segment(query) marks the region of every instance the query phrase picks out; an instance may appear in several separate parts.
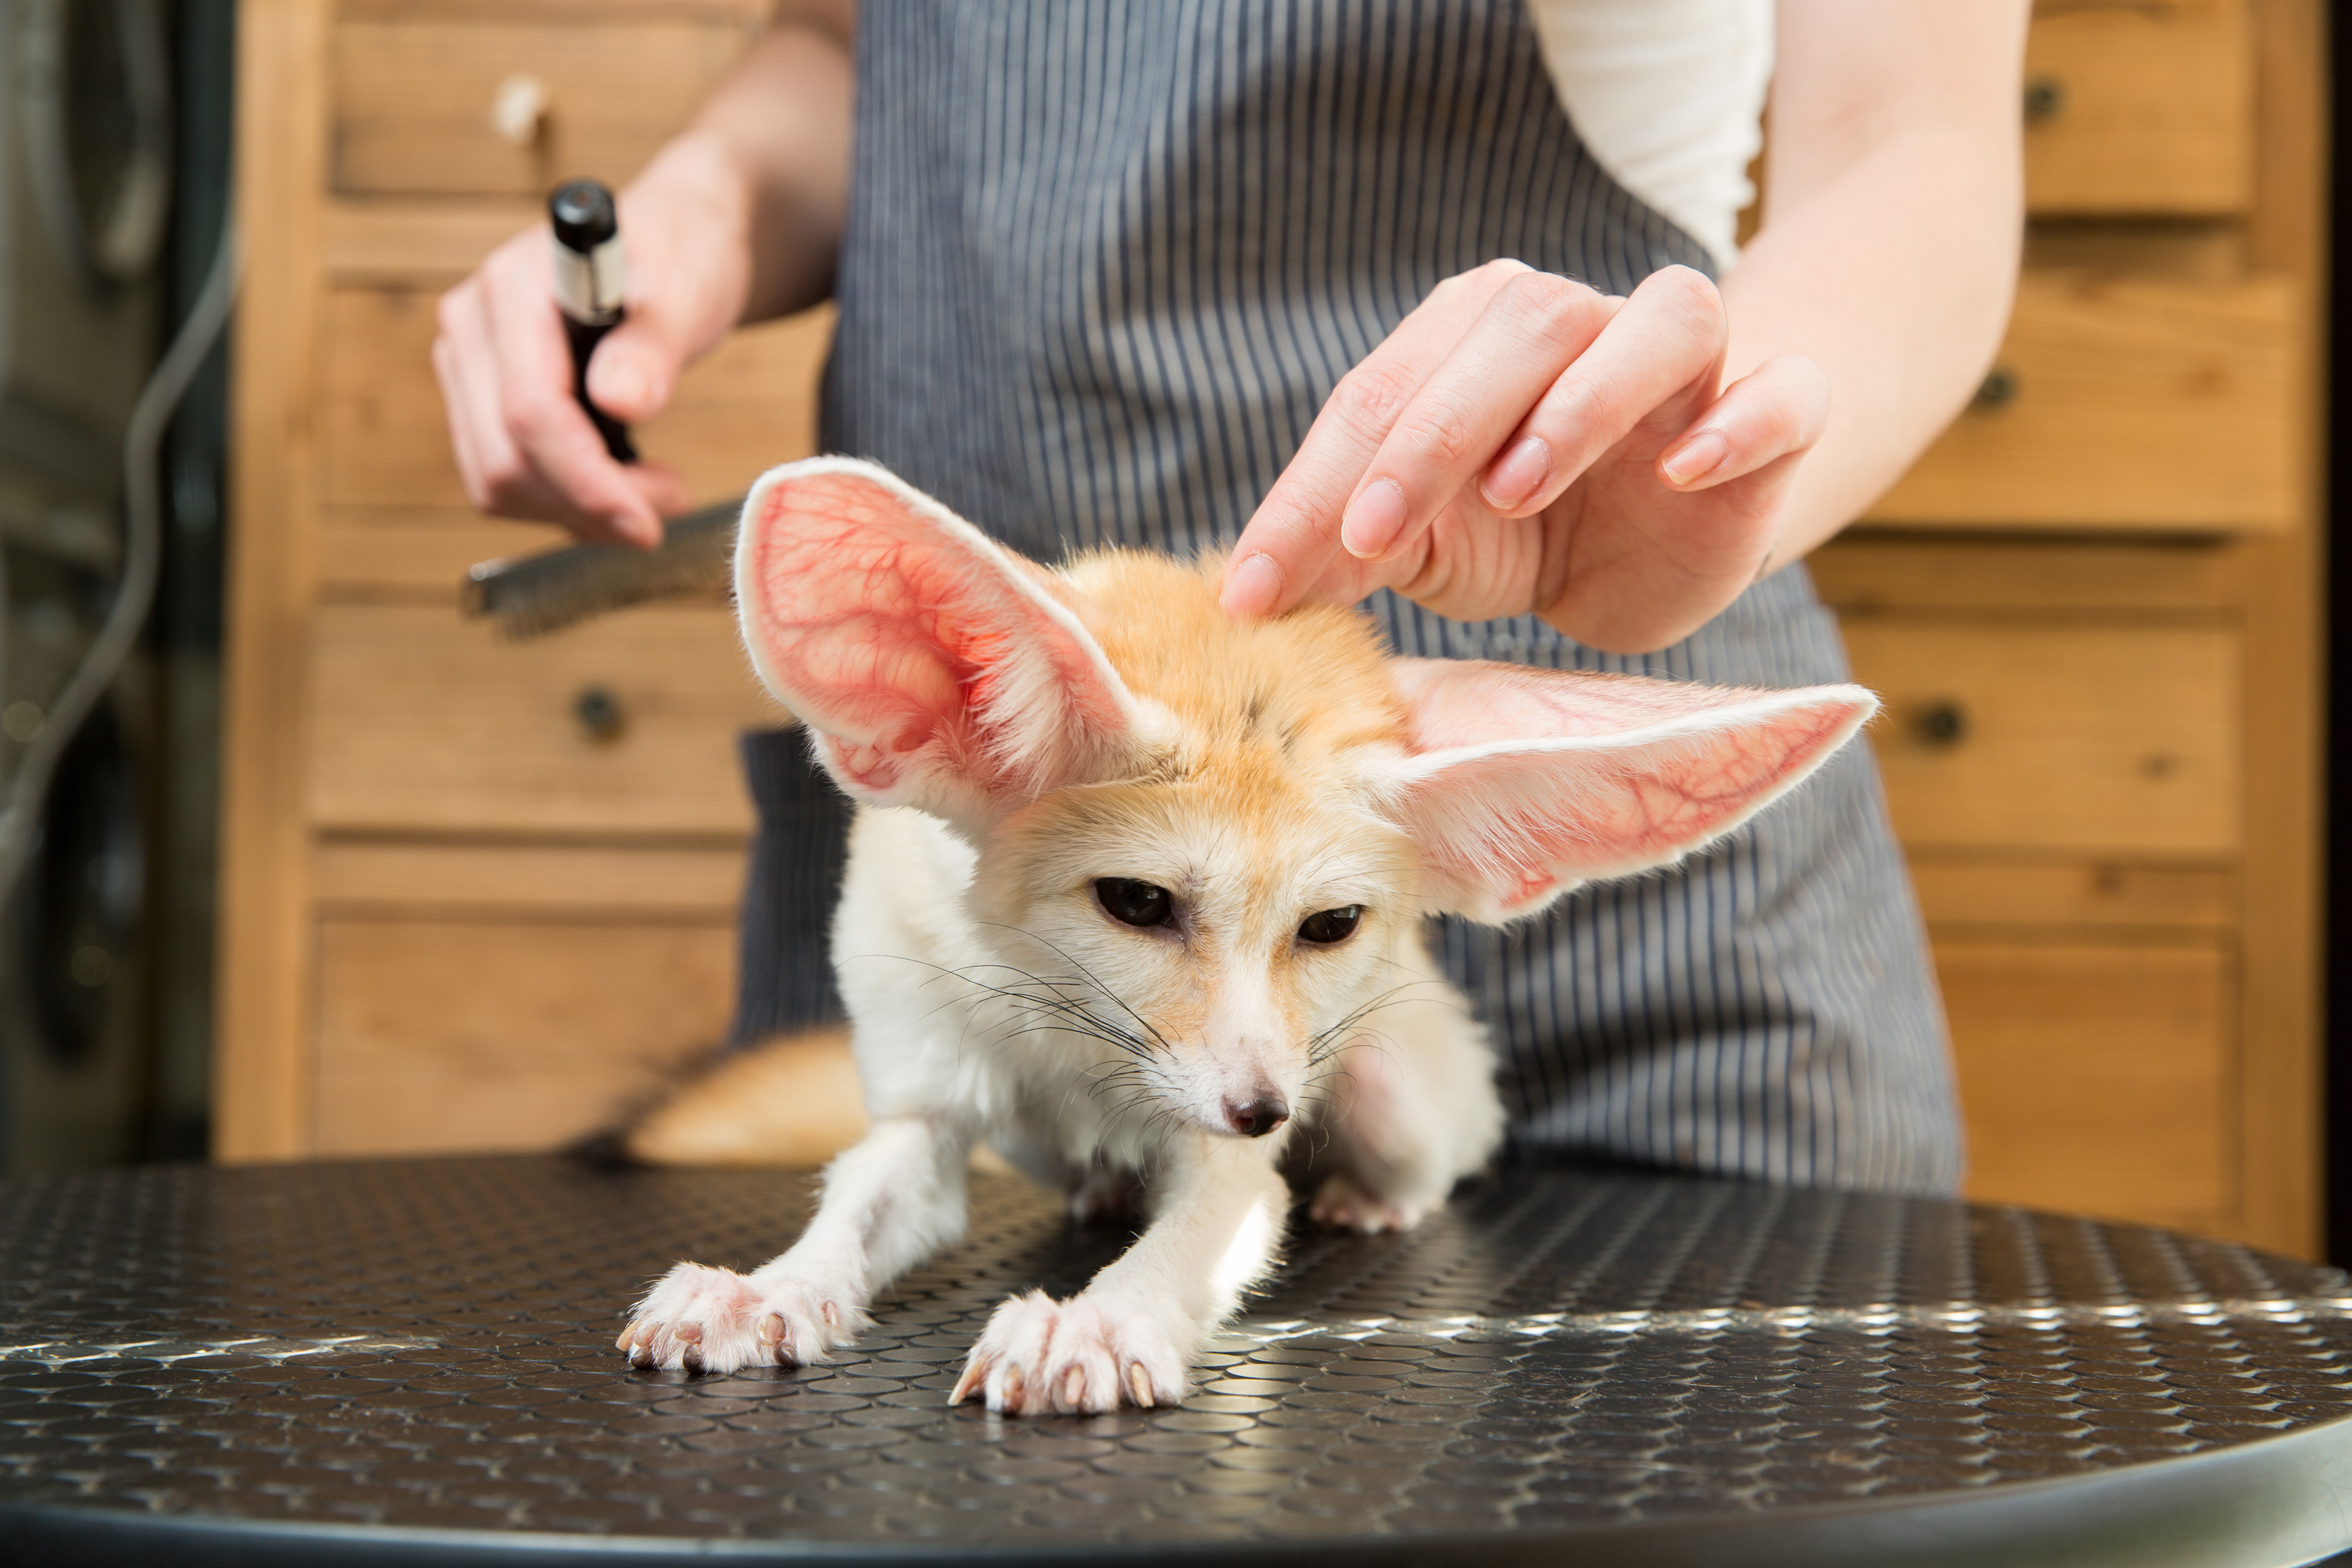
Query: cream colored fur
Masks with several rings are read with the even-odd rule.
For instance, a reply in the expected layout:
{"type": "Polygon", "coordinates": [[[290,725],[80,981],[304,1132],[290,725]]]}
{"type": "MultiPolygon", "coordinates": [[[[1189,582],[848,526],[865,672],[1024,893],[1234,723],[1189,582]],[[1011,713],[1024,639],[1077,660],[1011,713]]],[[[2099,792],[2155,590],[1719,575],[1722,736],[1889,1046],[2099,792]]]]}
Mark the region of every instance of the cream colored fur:
{"type": "Polygon", "coordinates": [[[1495,920],[1530,912],[1583,878],[1673,860],[1790,786],[1868,716],[1867,693],[1740,694],[1520,672],[1465,674],[1388,658],[1362,616],[1329,607],[1240,625],[1217,610],[1214,572],[1142,554],[1096,554],[1054,574],[1020,561],[877,468],[829,459],[772,474],[748,502],[738,577],[747,637],[763,679],[809,725],[834,775],[862,799],[832,943],[871,1129],[828,1169],[819,1215],[792,1249],[748,1275],[682,1263],[647,1293],[618,1342],[638,1365],[711,1370],[818,1361],[854,1338],[878,1291],[963,1229],[967,1156],[982,1143],[1091,1213],[1140,1181],[1151,1220],[1133,1247],[1066,1302],[1034,1293],[1005,1302],[974,1349],[958,1392],[1011,1413],[1179,1402],[1196,1347],[1276,1257],[1289,1207],[1283,1156],[1307,1167],[1315,1219],[1362,1231],[1412,1227],[1493,1154],[1503,1123],[1483,1033],[1426,953],[1423,915],[1449,907],[1495,920]],[[1132,926],[1111,915],[1105,877],[1167,889],[1176,914],[1166,925],[1132,926]],[[1361,913],[1345,940],[1311,941],[1302,921],[1349,907],[1361,913]],[[1252,1107],[1287,1113],[1265,1136],[1240,1136],[1252,1107]]]}

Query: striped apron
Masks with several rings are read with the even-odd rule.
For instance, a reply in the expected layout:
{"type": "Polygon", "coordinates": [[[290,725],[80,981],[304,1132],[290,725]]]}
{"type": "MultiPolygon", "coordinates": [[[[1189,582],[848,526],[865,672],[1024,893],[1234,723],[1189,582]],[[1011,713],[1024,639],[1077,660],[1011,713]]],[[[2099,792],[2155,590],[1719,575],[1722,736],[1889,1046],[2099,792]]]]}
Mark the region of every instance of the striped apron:
{"type": "MultiPolygon", "coordinates": [[[[1712,268],[1704,248],[1619,187],[1583,150],[1559,103],[1519,0],[867,0],[858,27],[855,187],[839,272],[839,331],[824,386],[824,449],[877,459],[1020,551],[1046,561],[1090,545],[1138,545],[1181,554],[1229,544],[1292,455],[1332,387],[1443,278],[1505,256],[1622,294],[1666,264],[1712,268]]],[[[1434,949],[1493,1031],[1516,1158],[1593,1159],[1810,1183],[1937,1193],[1956,1185],[1960,1145],[1941,1015],[1920,924],[1868,750],[1857,745],[1726,841],[1669,871],[1577,891],[1539,919],[1503,930],[1441,921],[1434,949]]],[[[838,1014],[822,963],[847,810],[792,736],[748,736],[744,749],[761,821],[746,902],[739,1042],[838,1014]]],[[[1847,679],[1840,635],[1800,565],[1763,580],[1691,639],[1653,655],[1618,656],[1580,646],[1533,618],[1451,622],[1384,592],[1369,604],[1399,652],[1776,687],[1847,679]]]]}

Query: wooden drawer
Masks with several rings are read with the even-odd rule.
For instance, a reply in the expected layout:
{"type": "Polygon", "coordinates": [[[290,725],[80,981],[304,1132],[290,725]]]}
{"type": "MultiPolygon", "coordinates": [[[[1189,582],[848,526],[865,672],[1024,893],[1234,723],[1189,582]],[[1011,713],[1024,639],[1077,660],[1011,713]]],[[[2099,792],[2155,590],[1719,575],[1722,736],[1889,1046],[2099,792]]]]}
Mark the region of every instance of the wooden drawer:
{"type": "Polygon", "coordinates": [[[2230,852],[2239,842],[2238,634],[2223,627],[2085,622],[2067,626],[1987,616],[1851,618],[1844,630],[1857,678],[1886,699],[1886,716],[1872,729],[1897,831],[1907,844],[2205,854],[2230,852]]]}
{"type": "Polygon", "coordinates": [[[1989,854],[1979,852],[1913,849],[1907,856],[1914,888],[1930,931],[2000,929],[2012,935],[2018,927],[2066,928],[2077,935],[2115,933],[2216,934],[2231,928],[2238,906],[2235,873],[2218,866],[1989,854]]]}
{"type": "Polygon", "coordinates": [[[610,1124],[618,1109],[682,1060],[722,1038],[733,999],[736,937],[729,922],[591,924],[327,918],[318,927],[313,1152],[335,1155],[551,1148],[610,1124]]]}
{"type": "Polygon", "coordinates": [[[2220,948],[1942,941],[1935,952],[1949,1015],[1969,1149],[1969,1197],[1979,1201],[2010,1202],[2215,1231],[2231,1222],[2236,1197],[2227,1173],[2235,1158],[2229,1131],[2236,1116],[2229,1019],[2234,1001],[2230,963],[2220,948]]]}
{"type": "Polygon", "coordinates": [[[2284,530],[2297,515],[2301,422],[2295,413],[2301,334],[2288,284],[2272,277],[2221,284],[2038,272],[2021,278],[2013,319],[1998,361],[2006,399],[1979,399],[1870,513],[1872,521],[1948,527],[2039,525],[2078,528],[2284,530]]]}
{"type": "Polygon", "coordinates": [[[319,907],[336,916],[521,920],[694,921],[726,924],[736,919],[745,876],[745,846],[740,844],[456,843],[398,840],[331,840],[318,845],[311,858],[311,891],[319,907]]]}
{"type": "Polygon", "coordinates": [[[543,640],[511,644],[445,608],[343,603],[319,610],[313,640],[309,820],[327,831],[427,831],[516,834],[744,834],[751,822],[734,751],[738,732],[781,723],[782,712],[755,683],[730,612],[719,606],[640,608],[543,640]],[[600,739],[583,721],[577,706],[591,689],[607,693],[617,709],[617,734],[600,739]]]}
{"type": "MultiPolygon", "coordinates": [[[[467,503],[450,450],[446,419],[430,366],[436,296],[425,290],[401,287],[345,287],[331,292],[327,305],[324,498],[332,506],[462,508],[467,503]]],[[[669,409],[638,431],[641,450],[677,469],[699,501],[740,494],[766,468],[814,452],[816,386],[831,338],[832,310],[828,308],[737,332],[686,373],[669,409]]]]}
{"type": "Polygon", "coordinates": [[[2027,44],[2025,164],[2029,210],[2041,215],[2163,214],[2218,215],[2240,212],[2252,204],[2252,38],[2241,4],[2172,7],[2118,4],[2055,11],[2035,19],[2027,44]]]}
{"type": "Polygon", "coordinates": [[[624,20],[518,20],[429,16],[346,18],[333,30],[332,189],[351,194],[540,195],[562,178],[591,174],[616,185],[634,174],[659,145],[688,122],[705,96],[740,52],[747,36],[740,26],[713,16],[663,17],[641,13],[624,20]],[[519,144],[494,130],[491,110],[501,83],[520,74],[539,83],[546,108],[533,136],[519,144]]]}

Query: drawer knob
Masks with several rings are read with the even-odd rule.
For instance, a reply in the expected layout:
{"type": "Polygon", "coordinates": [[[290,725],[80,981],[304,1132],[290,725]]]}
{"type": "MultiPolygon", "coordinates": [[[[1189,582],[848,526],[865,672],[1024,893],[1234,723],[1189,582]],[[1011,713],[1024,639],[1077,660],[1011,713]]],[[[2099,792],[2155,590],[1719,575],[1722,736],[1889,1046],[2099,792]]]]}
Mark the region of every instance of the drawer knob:
{"type": "Polygon", "coordinates": [[[2043,75],[2029,78],[2023,87],[2022,104],[2025,123],[2030,126],[2045,125],[2063,112],[2068,96],[2066,85],[2063,78],[2054,76],[2043,75]]]}
{"type": "Polygon", "coordinates": [[[572,716],[585,737],[593,743],[607,744],[617,739],[625,728],[626,716],[621,699],[611,688],[601,685],[592,685],[580,689],[572,701],[572,716]]]}
{"type": "Polygon", "coordinates": [[[489,111],[489,122],[496,135],[517,148],[529,148],[536,144],[542,135],[550,106],[548,89],[541,79],[528,73],[517,72],[504,77],[495,88],[489,111]]]}
{"type": "Polygon", "coordinates": [[[1991,411],[2004,408],[2015,401],[2021,390],[2019,375],[2012,367],[1998,363],[1987,373],[1971,401],[1971,408],[1979,411],[1991,411]]]}
{"type": "Polygon", "coordinates": [[[1957,746],[1965,739],[1970,727],[1969,716],[1964,707],[1956,701],[1947,699],[1926,704],[1913,714],[1909,727],[1916,739],[1924,746],[1937,749],[1947,749],[1957,746]]]}

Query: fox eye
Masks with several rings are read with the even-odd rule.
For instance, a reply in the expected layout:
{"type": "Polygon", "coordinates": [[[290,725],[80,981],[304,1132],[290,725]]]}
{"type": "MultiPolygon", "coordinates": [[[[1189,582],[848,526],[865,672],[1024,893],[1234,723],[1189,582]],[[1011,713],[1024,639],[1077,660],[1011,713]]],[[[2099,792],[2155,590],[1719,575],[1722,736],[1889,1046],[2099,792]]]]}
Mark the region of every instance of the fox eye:
{"type": "Polygon", "coordinates": [[[1348,938],[1357,927],[1363,911],[1360,904],[1318,912],[1307,917],[1298,928],[1298,937],[1307,943],[1318,945],[1336,944],[1348,938]]]}
{"type": "Polygon", "coordinates": [[[1115,918],[1131,926],[1150,927],[1168,925],[1172,920],[1172,896],[1167,889],[1143,882],[1122,878],[1102,878],[1093,884],[1101,906],[1115,918]]]}

